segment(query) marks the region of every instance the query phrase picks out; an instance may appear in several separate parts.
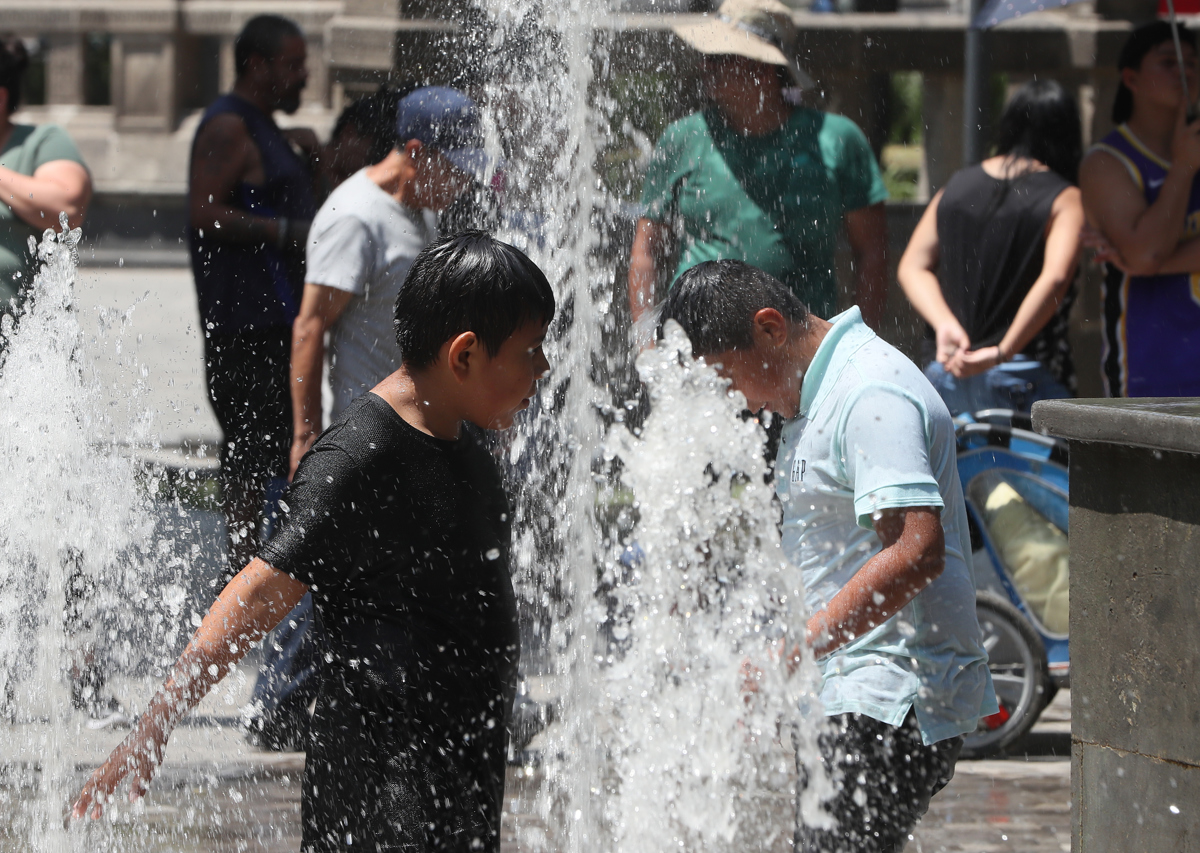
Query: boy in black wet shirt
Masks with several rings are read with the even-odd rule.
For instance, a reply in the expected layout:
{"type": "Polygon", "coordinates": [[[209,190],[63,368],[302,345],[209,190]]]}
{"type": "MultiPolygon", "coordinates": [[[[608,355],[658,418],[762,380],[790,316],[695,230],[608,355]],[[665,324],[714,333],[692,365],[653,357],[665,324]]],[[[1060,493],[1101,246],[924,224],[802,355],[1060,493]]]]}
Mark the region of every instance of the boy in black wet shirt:
{"type": "Polygon", "coordinates": [[[326,431],[302,461],[287,499],[287,518],[281,530],[223,591],[136,726],[85,786],[73,809],[74,817],[97,816],[124,777],[132,776],[131,799],[144,794],[174,726],[257,640],[261,639],[311,588],[317,616],[321,684],[310,734],[302,795],[303,853],[353,849],[421,851],[498,851],[508,719],[513,701],[518,653],[517,613],[508,570],[509,511],[497,471],[474,425],[504,430],[527,404],[548,367],[541,344],[556,306],[546,276],[521,252],[480,232],[466,232],[434,243],[419,255],[397,299],[396,328],[404,366],[358,400],[326,431]]]}

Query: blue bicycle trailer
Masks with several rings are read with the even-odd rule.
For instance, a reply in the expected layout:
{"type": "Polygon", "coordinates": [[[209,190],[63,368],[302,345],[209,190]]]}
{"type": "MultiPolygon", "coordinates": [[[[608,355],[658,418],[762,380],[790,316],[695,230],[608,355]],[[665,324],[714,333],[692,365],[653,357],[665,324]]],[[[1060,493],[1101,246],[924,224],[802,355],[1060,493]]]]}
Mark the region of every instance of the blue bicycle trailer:
{"type": "Polygon", "coordinates": [[[964,757],[983,757],[1000,753],[1029,731],[1060,686],[1069,686],[1068,607],[1069,603],[1067,443],[1033,432],[1028,417],[1005,410],[988,410],[958,419],[958,467],[970,522],[978,616],[1001,711],[982,720],[977,730],[965,736],[964,757]]]}

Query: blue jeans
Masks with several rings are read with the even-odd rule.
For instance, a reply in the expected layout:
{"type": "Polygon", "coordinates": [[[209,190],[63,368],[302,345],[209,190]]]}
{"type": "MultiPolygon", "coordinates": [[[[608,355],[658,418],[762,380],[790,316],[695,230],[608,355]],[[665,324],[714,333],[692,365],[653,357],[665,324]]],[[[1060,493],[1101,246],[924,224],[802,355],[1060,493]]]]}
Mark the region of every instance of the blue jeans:
{"type": "Polygon", "coordinates": [[[948,373],[940,362],[932,362],[925,369],[924,373],[946,404],[952,416],[993,408],[1011,409],[1019,413],[1028,414],[1034,402],[1041,400],[1068,398],[1070,394],[1041,363],[1025,356],[1017,355],[1013,360],[966,379],[959,379],[948,373]]]}

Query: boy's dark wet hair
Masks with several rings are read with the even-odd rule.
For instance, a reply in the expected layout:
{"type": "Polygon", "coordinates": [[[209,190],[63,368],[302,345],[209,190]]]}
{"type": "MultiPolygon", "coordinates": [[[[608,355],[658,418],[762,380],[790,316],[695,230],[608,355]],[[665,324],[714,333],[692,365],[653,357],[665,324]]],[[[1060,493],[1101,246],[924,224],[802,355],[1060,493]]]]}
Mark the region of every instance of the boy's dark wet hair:
{"type": "Polygon", "coordinates": [[[748,349],[753,347],[753,317],[760,309],[773,308],[790,321],[803,322],[808,318],[808,309],[785,284],[762,270],[738,260],[705,261],[686,271],[672,287],[664,303],[660,316],[659,336],[662,337],[662,324],[672,319],[679,323],[691,341],[695,355],[702,356],[738,349],[748,349]]]}
{"type": "Polygon", "coordinates": [[[435,241],[417,256],[397,296],[394,321],[396,337],[404,364],[418,370],[434,363],[444,343],[465,331],[473,331],[483,343],[489,355],[495,357],[506,339],[531,320],[547,324],[555,315],[555,296],[543,272],[521,251],[478,230],[468,230],[435,241]]]}
{"type": "Polygon", "coordinates": [[[303,38],[303,32],[295,22],[282,16],[271,14],[262,14],[250,18],[236,37],[234,45],[235,71],[238,76],[243,75],[249,67],[250,58],[256,55],[269,61],[278,56],[282,49],[283,39],[290,37],[303,38]]]}
{"type": "MultiPolygon", "coordinates": [[[[1157,46],[1165,42],[1173,41],[1172,27],[1168,21],[1155,21],[1136,28],[1130,35],[1124,45],[1118,58],[1117,67],[1119,72],[1125,69],[1139,69],[1146,55],[1157,46]]],[[[1114,101],[1112,115],[1114,124],[1121,124],[1129,120],[1133,112],[1133,93],[1120,81],[1114,101]]],[[[1178,23],[1178,32],[1181,43],[1196,48],[1196,35],[1182,23],[1178,23]]]]}

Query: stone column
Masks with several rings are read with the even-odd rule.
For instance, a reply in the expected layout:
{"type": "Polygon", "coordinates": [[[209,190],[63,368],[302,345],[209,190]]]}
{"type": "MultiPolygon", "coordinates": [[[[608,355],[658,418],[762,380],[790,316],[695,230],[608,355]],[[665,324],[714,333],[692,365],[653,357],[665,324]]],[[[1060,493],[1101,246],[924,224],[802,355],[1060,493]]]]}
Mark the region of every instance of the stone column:
{"type": "Polygon", "coordinates": [[[1094,144],[1114,128],[1111,118],[1113,104],[1120,81],[1120,76],[1116,69],[1103,67],[1092,69],[1089,74],[1089,85],[1092,90],[1092,99],[1093,107],[1088,124],[1084,126],[1085,145],[1094,144]]]}
{"type": "Polygon", "coordinates": [[[224,93],[229,92],[233,87],[236,77],[236,67],[234,46],[236,34],[224,34],[220,37],[219,60],[219,92],[224,93]]]}
{"type": "Polygon", "coordinates": [[[55,33],[47,37],[46,72],[46,100],[48,104],[82,104],[84,100],[83,80],[84,70],[84,59],[83,38],[80,33],[55,33]]]}
{"type": "Polygon", "coordinates": [[[175,69],[175,42],[173,34],[117,34],[113,42],[113,103],[118,127],[126,130],[169,131],[173,126],[176,112],[175,69]]]}
{"type": "Polygon", "coordinates": [[[924,72],[923,77],[922,111],[924,127],[925,171],[928,180],[930,197],[945,185],[951,175],[962,167],[963,135],[963,78],[961,72],[924,72]]]}
{"type": "Polygon", "coordinates": [[[1070,664],[1072,715],[1072,852],[1191,851],[1200,835],[1200,683],[1196,676],[1200,663],[1200,506],[1195,494],[1200,474],[1200,398],[1130,400],[1102,399],[1038,402],[1032,410],[1035,428],[1070,440],[1070,664]]]}
{"type": "Polygon", "coordinates": [[[307,66],[309,77],[303,96],[303,105],[326,107],[330,106],[330,91],[328,67],[329,63],[326,47],[326,42],[321,32],[306,32],[307,66]]]}

